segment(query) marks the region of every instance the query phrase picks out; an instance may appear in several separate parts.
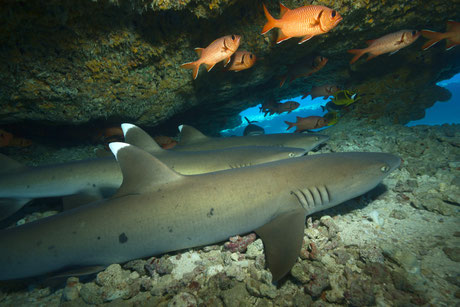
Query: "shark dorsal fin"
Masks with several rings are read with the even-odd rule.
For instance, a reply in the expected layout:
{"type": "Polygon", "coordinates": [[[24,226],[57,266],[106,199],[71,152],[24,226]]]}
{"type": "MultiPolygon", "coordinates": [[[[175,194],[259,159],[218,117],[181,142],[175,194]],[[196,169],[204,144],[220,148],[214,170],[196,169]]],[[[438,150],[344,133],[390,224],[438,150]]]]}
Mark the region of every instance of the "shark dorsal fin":
{"type": "Polygon", "coordinates": [[[117,142],[109,143],[109,146],[116,158],[119,164],[123,177],[123,181],[121,186],[115,196],[120,196],[128,194],[138,194],[143,192],[152,187],[160,185],[183,178],[183,176],[175,172],[162,162],[147,152],[141,149],[126,143],[117,142]]]}
{"type": "Polygon", "coordinates": [[[140,128],[132,124],[125,123],[121,125],[124,134],[125,142],[129,144],[133,145],[147,152],[153,154],[158,153],[164,151],[152,137],[140,128]]]}
{"type": "Polygon", "coordinates": [[[180,127],[179,125],[180,135],[180,140],[179,145],[187,144],[202,141],[209,139],[209,137],[208,137],[194,127],[186,125],[181,125],[180,127]]]}
{"type": "Polygon", "coordinates": [[[264,244],[267,265],[273,276],[273,282],[277,281],[287,274],[295,263],[300,253],[303,240],[305,224],[306,212],[302,207],[282,214],[278,216],[268,223],[257,229],[255,231],[261,238],[264,244]]]}

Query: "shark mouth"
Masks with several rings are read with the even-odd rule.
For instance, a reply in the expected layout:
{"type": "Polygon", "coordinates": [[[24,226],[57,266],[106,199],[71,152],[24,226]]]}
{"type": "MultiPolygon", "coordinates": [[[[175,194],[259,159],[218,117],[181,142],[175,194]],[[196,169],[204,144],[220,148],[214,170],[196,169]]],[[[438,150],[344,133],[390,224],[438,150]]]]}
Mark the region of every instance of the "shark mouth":
{"type": "Polygon", "coordinates": [[[315,208],[321,206],[326,206],[330,203],[331,199],[330,192],[326,186],[316,186],[308,188],[299,189],[291,191],[291,194],[294,194],[298,199],[303,208],[308,211],[314,211],[315,208]]]}

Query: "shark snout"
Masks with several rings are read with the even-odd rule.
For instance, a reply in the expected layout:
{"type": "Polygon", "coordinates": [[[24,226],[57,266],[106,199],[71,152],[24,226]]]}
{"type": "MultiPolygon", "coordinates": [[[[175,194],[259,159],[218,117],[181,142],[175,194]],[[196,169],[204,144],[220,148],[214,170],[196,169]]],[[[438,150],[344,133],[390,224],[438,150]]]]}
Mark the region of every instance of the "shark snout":
{"type": "Polygon", "coordinates": [[[386,157],[386,162],[389,166],[390,168],[389,172],[391,172],[400,166],[401,162],[401,158],[395,155],[391,154],[384,154],[388,157],[386,157]]]}

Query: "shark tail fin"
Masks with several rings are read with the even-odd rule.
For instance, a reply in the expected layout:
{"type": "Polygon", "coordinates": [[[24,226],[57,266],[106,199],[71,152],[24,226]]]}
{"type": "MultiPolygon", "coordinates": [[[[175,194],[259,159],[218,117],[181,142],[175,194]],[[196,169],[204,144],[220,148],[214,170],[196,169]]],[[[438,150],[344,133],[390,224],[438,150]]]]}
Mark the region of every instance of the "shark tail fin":
{"type": "Polygon", "coordinates": [[[115,156],[119,164],[123,176],[123,180],[122,184],[114,197],[118,197],[130,194],[139,194],[154,187],[178,180],[185,177],[174,171],[162,162],[147,152],[141,149],[126,143],[114,142],[108,145],[115,156]]]}
{"type": "Polygon", "coordinates": [[[210,138],[208,137],[194,127],[186,125],[181,125],[180,127],[179,125],[180,135],[180,140],[178,144],[179,145],[183,145],[206,140],[210,138]]]}
{"type": "Polygon", "coordinates": [[[152,154],[159,153],[164,151],[155,140],[142,129],[132,124],[124,123],[121,126],[124,134],[125,142],[129,144],[133,145],[147,152],[152,154]]]}
{"type": "Polygon", "coordinates": [[[32,199],[15,199],[3,198],[5,199],[0,199],[0,220],[3,220],[7,218],[12,215],[19,210],[32,199]]]}

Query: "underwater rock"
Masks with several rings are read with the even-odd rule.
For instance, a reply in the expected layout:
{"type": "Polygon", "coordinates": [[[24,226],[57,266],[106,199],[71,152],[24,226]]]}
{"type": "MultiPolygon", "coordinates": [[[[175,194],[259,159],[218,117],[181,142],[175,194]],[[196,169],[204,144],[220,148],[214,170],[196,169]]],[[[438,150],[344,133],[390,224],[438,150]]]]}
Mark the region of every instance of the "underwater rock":
{"type": "Polygon", "coordinates": [[[453,261],[458,262],[460,262],[460,247],[452,247],[454,248],[448,247],[444,247],[443,250],[447,257],[453,261]]]}
{"type": "MultiPolygon", "coordinates": [[[[347,64],[351,57],[345,51],[365,45],[364,41],[382,36],[397,29],[424,28],[444,31],[446,19],[458,20],[459,2],[438,2],[435,11],[422,0],[394,2],[340,1],[319,3],[336,10],[345,18],[337,27],[325,35],[315,37],[299,47],[294,40],[275,46],[271,33],[262,37],[260,32],[266,20],[259,2],[227,0],[141,1],[92,1],[83,3],[33,0],[24,5],[19,1],[8,0],[1,3],[0,18],[4,21],[0,35],[2,46],[0,61],[0,125],[11,124],[11,133],[24,132],[36,139],[45,128],[47,135],[60,135],[54,125],[88,125],[88,129],[78,129],[79,133],[92,134],[91,124],[103,120],[119,123],[119,119],[150,128],[156,127],[175,132],[177,125],[187,122],[210,135],[216,135],[221,129],[240,122],[239,114],[243,109],[268,99],[278,100],[297,96],[317,85],[329,83],[342,84],[363,94],[362,100],[353,107],[352,116],[375,119],[385,117],[399,123],[422,118],[426,109],[436,102],[449,99],[450,93],[435,84],[439,81],[448,78],[459,72],[458,47],[446,52],[441,43],[425,51],[420,50],[422,39],[392,56],[381,56],[367,63],[347,64]],[[242,46],[262,58],[252,68],[238,73],[226,72],[219,67],[193,81],[188,71],[178,68],[180,64],[196,59],[192,48],[205,46],[224,33],[243,35],[242,46]],[[329,58],[327,66],[313,76],[296,80],[279,90],[277,78],[306,55],[313,55],[320,52],[329,58]]],[[[305,3],[295,0],[284,3],[288,8],[295,8],[305,3]]],[[[268,9],[273,12],[280,12],[276,3],[268,3],[268,9]]],[[[71,138],[70,133],[61,138],[71,138]]]]}
{"type": "Polygon", "coordinates": [[[62,296],[62,300],[67,301],[71,301],[76,300],[79,296],[79,292],[82,286],[79,282],[79,279],[76,277],[71,277],[67,279],[65,288],[64,289],[62,296]]]}

